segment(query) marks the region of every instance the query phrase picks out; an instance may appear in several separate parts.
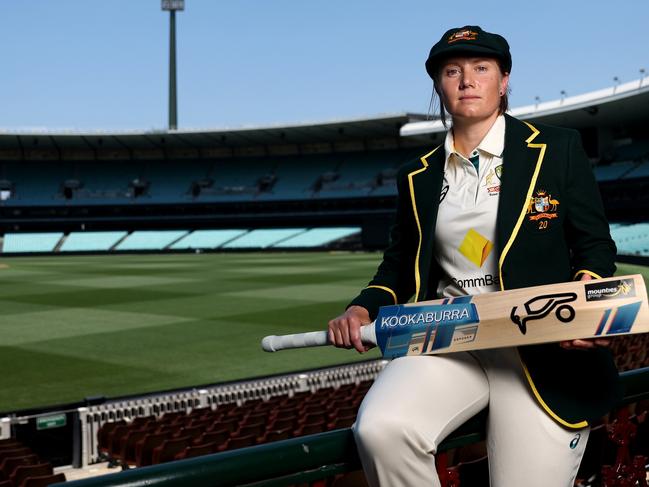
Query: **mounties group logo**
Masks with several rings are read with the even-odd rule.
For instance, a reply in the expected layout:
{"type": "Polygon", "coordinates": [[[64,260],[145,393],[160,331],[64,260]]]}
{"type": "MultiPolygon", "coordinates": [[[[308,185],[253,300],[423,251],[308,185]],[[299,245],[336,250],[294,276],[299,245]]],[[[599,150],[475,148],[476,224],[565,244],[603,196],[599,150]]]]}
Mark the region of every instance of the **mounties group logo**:
{"type": "Polygon", "coordinates": [[[636,296],[634,280],[630,279],[617,280],[619,281],[597,282],[585,285],[586,301],[594,301],[629,298],[636,296]]]}

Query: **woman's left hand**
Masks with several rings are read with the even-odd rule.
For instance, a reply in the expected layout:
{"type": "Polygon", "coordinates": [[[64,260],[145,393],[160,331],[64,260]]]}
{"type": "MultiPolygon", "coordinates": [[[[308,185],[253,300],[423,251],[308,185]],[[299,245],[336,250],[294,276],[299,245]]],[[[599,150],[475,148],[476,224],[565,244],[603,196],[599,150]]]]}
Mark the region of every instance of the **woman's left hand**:
{"type": "MultiPolygon", "coordinates": [[[[567,349],[591,349],[599,347],[606,347],[610,346],[611,339],[607,338],[594,338],[592,339],[580,339],[564,341],[560,342],[559,344],[562,348],[567,349]]],[[[592,276],[588,274],[583,274],[580,279],[582,281],[587,280],[591,280],[592,276]]]]}

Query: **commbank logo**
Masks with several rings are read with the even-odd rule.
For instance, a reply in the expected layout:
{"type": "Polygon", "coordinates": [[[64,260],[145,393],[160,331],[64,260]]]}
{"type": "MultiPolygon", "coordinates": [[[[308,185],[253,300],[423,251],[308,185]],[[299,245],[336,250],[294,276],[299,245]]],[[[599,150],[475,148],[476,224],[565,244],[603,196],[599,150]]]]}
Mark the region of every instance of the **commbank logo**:
{"type": "Polygon", "coordinates": [[[493,243],[474,229],[470,229],[466,234],[458,249],[460,253],[476,266],[480,269],[488,257],[493,247],[493,243]]]}

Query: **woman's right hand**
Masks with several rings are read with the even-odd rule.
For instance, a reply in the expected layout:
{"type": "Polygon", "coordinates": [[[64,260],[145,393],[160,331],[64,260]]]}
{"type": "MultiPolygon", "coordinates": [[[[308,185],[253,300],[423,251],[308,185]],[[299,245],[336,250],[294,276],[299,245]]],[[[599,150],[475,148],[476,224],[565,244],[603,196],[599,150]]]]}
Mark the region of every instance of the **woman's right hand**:
{"type": "Polygon", "coordinates": [[[361,325],[365,325],[371,323],[368,310],[363,307],[354,305],[349,307],[343,314],[328,322],[328,333],[330,342],[337,347],[349,349],[354,348],[361,354],[367,351],[371,348],[361,343],[360,330],[361,325]]]}

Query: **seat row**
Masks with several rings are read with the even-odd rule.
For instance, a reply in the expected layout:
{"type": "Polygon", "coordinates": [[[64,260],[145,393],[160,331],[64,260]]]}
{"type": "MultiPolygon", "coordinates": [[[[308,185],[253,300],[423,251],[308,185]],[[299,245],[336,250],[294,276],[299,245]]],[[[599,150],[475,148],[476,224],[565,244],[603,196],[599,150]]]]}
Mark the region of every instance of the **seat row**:
{"type": "Polygon", "coordinates": [[[151,416],[106,423],[100,428],[97,435],[100,457],[125,467],[143,466],[212,453],[351,426],[363,397],[371,383],[367,382],[360,385],[343,386],[337,389],[329,388],[314,392],[301,393],[290,396],[279,396],[264,400],[247,401],[241,405],[233,404],[220,405],[216,408],[195,409],[189,412],[169,412],[160,417],[151,416]]]}
{"type": "Polygon", "coordinates": [[[52,465],[47,462],[43,462],[32,450],[21,443],[13,439],[7,440],[0,440],[0,487],[44,487],[53,483],[61,482],[65,482],[66,478],[64,474],[54,474],[52,465]]]}

